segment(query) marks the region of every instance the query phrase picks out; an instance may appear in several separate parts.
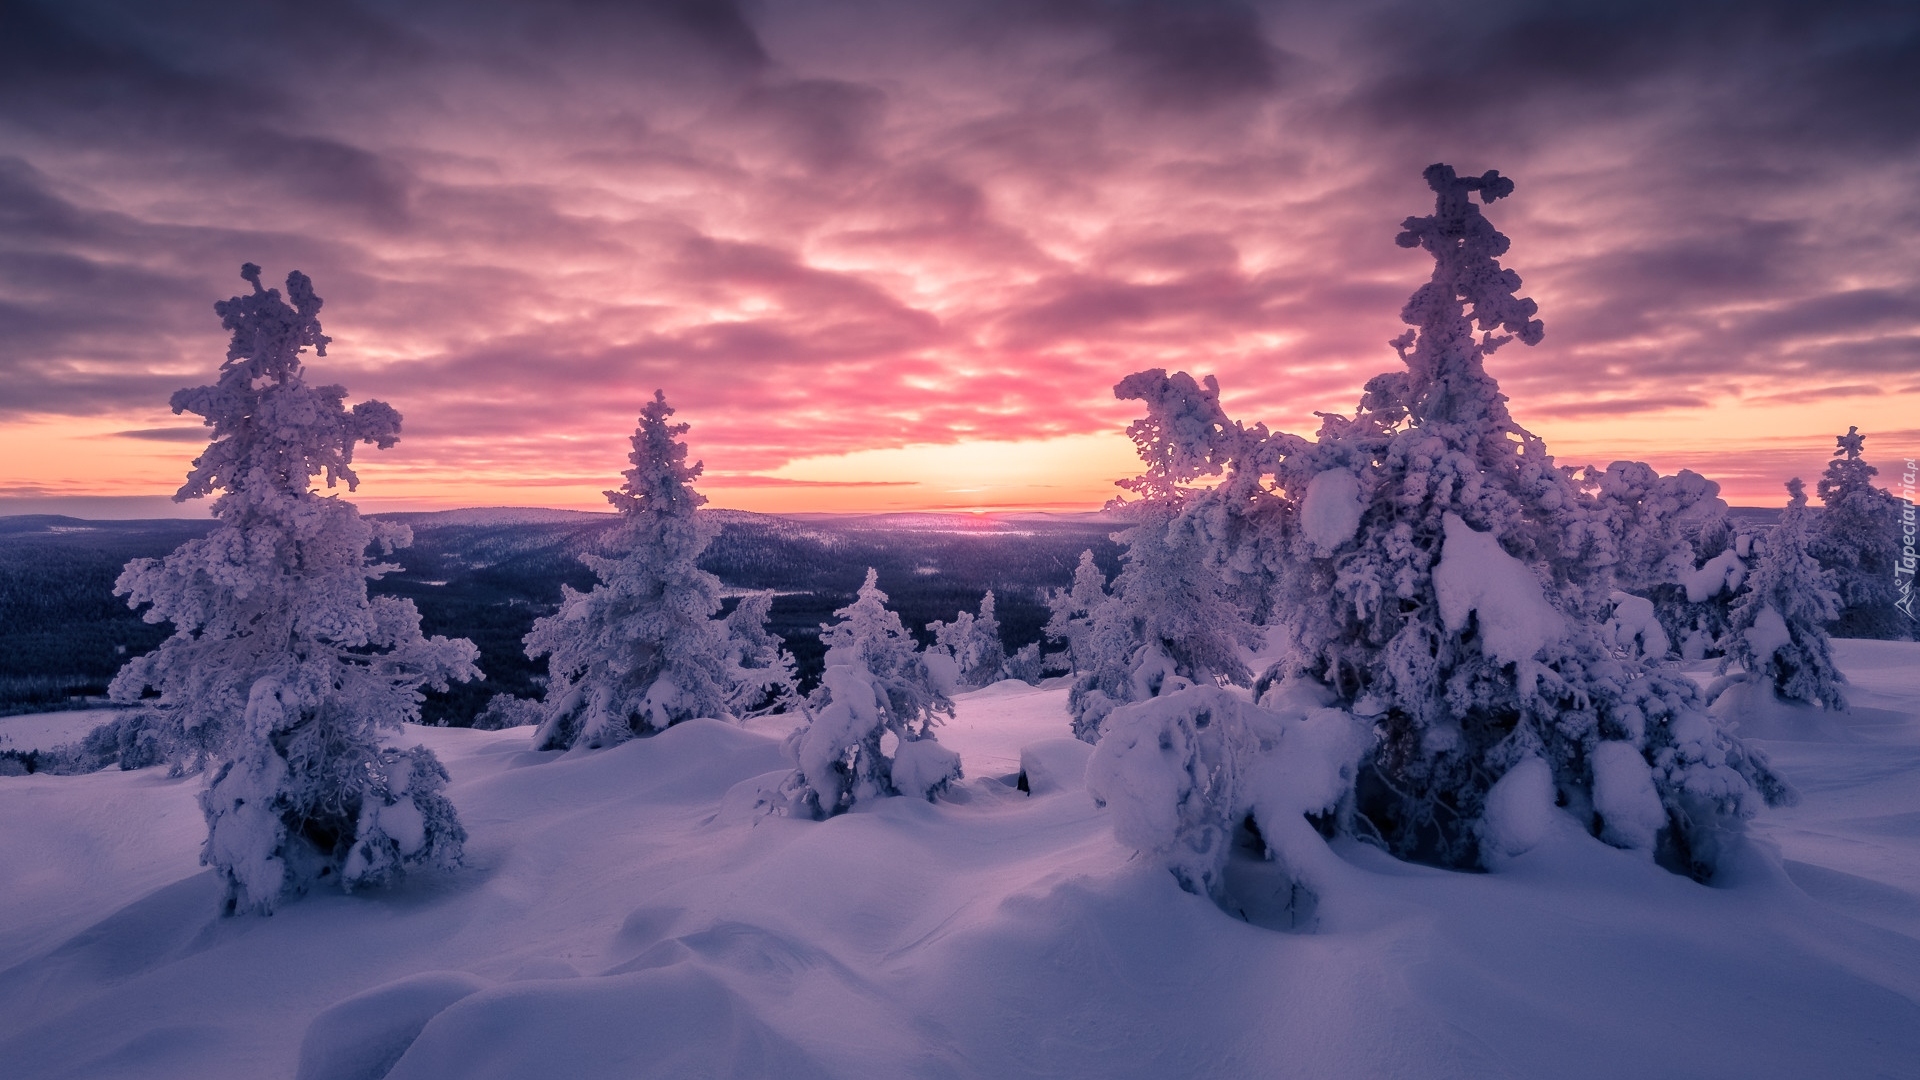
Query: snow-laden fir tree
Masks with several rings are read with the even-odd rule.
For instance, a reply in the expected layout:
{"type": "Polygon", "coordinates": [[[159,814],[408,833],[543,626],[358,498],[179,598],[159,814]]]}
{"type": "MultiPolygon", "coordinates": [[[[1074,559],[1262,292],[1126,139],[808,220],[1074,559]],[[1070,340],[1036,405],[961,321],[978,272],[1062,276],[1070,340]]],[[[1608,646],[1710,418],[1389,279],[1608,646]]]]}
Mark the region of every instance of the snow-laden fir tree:
{"type": "Polygon", "coordinates": [[[1436,269],[1401,312],[1412,330],[1393,342],[1407,369],[1370,380],[1354,417],[1326,416],[1316,443],[1291,446],[1274,468],[1290,519],[1271,528],[1290,543],[1274,606],[1291,625],[1293,670],[1329,688],[1336,703],[1373,722],[1379,739],[1359,779],[1360,825],[1400,855],[1457,866],[1480,863],[1490,789],[1507,773],[1536,758],[1550,775],[1557,801],[1602,838],[1623,847],[1656,850],[1668,865],[1706,876],[1726,839],[1763,802],[1791,797],[1761,758],[1707,717],[1694,684],[1678,673],[1617,655],[1601,620],[1613,593],[1616,550],[1570,472],[1556,467],[1541,441],[1514,422],[1483,358],[1515,337],[1531,346],[1544,336],[1533,301],[1516,296],[1520,277],[1498,263],[1510,245],[1471,201],[1491,202],[1512,193],[1512,182],[1494,172],[1467,178],[1437,164],[1425,173],[1437,200],[1432,215],[1406,219],[1397,243],[1429,252],[1436,269]]]}
{"type": "Polygon", "coordinates": [[[1822,567],[1810,552],[1812,525],[1803,482],[1796,477],[1786,484],[1791,500],[1779,524],[1755,540],[1757,563],[1746,579],[1746,589],[1733,604],[1721,671],[1737,665],[1751,679],[1770,686],[1779,697],[1843,711],[1847,706],[1842,684],[1846,681],[1832,661],[1826,626],[1841,610],[1833,572],[1822,567]]]}
{"type": "Polygon", "coordinates": [[[1226,681],[1244,685],[1252,679],[1242,654],[1261,640],[1229,593],[1228,585],[1212,565],[1210,539],[1192,517],[1183,514],[1190,482],[1220,472],[1238,441],[1238,430],[1219,409],[1217,384],[1210,375],[1202,386],[1186,374],[1155,369],[1130,376],[1115,387],[1115,397],[1145,401],[1148,413],[1128,429],[1147,468],[1141,476],[1119,483],[1140,496],[1130,507],[1137,523],[1114,538],[1127,547],[1110,595],[1091,612],[1085,635],[1087,667],[1077,675],[1068,699],[1075,736],[1097,743],[1103,719],[1116,707],[1193,685],[1226,681]]]}
{"type": "Polygon", "coordinates": [[[687,463],[687,447],[679,440],[689,426],[668,421],[675,411],[658,390],[639,416],[622,488],[604,493],[623,519],[607,542],[611,555],[582,555],[600,582],[587,594],[565,587],[558,611],[537,620],[524,640],[530,658],[548,657],[547,716],[535,735],[537,748],[604,747],[696,717],[732,718],[740,708],[758,709],[786,672],[760,628],[746,626],[756,613],[764,624],[766,605],[755,600],[733,622],[715,617],[721,606],[719,579],[698,567],[698,558],[714,537],[714,527],[696,511],[706,500],[691,486],[704,466],[687,463]]]}
{"type": "Polygon", "coordinates": [[[1092,670],[1094,660],[1091,644],[1092,615],[1108,598],[1106,574],[1097,567],[1092,549],[1081,553],[1070,587],[1050,589],[1045,597],[1050,616],[1043,632],[1048,639],[1065,644],[1070,674],[1092,670]]]}
{"type": "Polygon", "coordinates": [[[1823,565],[1834,571],[1843,608],[1830,631],[1834,636],[1897,639],[1912,638],[1913,621],[1895,606],[1899,596],[1896,571],[1899,555],[1901,500],[1871,483],[1878,470],[1863,460],[1865,436],[1852,426],[1847,434],[1836,438],[1838,446],[1816,488],[1825,508],[1810,536],[1811,551],[1823,565]]]}
{"type": "Polygon", "coordinates": [[[958,670],[958,684],[974,690],[1000,680],[1007,659],[995,610],[995,598],[991,589],[983,597],[977,614],[960,611],[952,623],[936,621],[926,626],[935,639],[933,647],[952,659],[958,670]]]}
{"type": "Polygon", "coordinates": [[[784,748],[795,769],[779,790],[776,806],[788,815],[824,819],[881,796],[908,795],[931,799],[961,776],[960,758],[937,742],[933,729],[942,715],[951,717],[954,704],[878,586],[876,572],[870,568],[854,602],[834,613],[838,622],[822,625],[821,641],[827,648],[823,678],[808,702],[808,722],[791,733],[784,748]]]}
{"type": "Polygon", "coordinates": [[[369,548],[388,552],[412,540],[406,526],[362,519],[350,502],[312,490],[311,477],[358,486],[351,464],[357,442],[389,448],[398,440],[401,416],[383,401],[344,407],[344,387],[308,385],[300,355],[308,346],[323,357],[328,341],[316,316],[322,304],[305,274],[289,274],[285,293],[262,288],[258,266],[241,268],[254,291],[214,305],[232,339],[217,383],[177,391],[171,407],[203,417],[213,437],[175,497],[177,502],[217,493],[214,531],[163,558],[130,561],[115,587],[150,622],[172,622],[175,632],[153,652],[129,662],[113,681],[114,699],[145,704],[175,759],[207,763],[212,775],[200,798],[209,832],[201,860],[220,874],[227,911],[270,911],[281,899],[331,881],[349,889],[382,881],[404,867],[453,865],[466,836],[442,790],[448,775],[428,749],[393,749],[387,740],[420,714],[421,688],[478,677],[475,646],[463,639],[425,638],[411,600],[368,596],[367,583],[396,567],[369,562],[369,548]]]}
{"type": "Polygon", "coordinates": [[[780,638],[767,629],[774,594],[770,589],[744,595],[725,619],[729,637],[734,683],[730,709],[734,715],[742,718],[793,710],[799,707],[796,663],[780,638]]]}

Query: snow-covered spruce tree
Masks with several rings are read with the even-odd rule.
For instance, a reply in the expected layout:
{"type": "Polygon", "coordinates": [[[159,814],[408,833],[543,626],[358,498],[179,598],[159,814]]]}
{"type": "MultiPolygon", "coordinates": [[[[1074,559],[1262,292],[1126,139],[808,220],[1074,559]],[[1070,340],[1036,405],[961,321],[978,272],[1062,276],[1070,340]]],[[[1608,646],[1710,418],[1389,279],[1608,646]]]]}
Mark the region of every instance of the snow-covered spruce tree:
{"type": "Polygon", "coordinates": [[[1005,677],[1005,669],[1008,658],[1001,635],[1001,627],[997,617],[995,595],[990,588],[984,594],[972,623],[969,646],[964,653],[957,648],[954,654],[960,668],[960,680],[967,685],[987,686],[1005,677]]]}
{"type": "Polygon", "coordinates": [[[269,911],[284,898],[331,881],[349,889],[380,882],[404,867],[453,865],[466,836],[442,790],[448,776],[429,750],[389,748],[385,738],[419,715],[422,687],[478,677],[475,646],[463,639],[424,638],[411,600],[368,596],[367,583],[396,567],[368,562],[369,547],[388,552],[411,542],[406,526],[364,520],[351,503],[310,489],[313,475],[358,487],[350,464],[356,442],[388,448],[398,440],[401,415],[379,400],[343,408],[344,387],[308,385],[299,354],[309,346],[322,356],[328,341],[317,318],[322,302],[302,273],[288,275],[286,297],[262,287],[257,265],[241,268],[255,291],[214,305],[232,339],[218,382],[174,393],[172,409],[203,416],[214,437],[175,496],[177,502],[221,492],[213,507],[217,528],[160,560],[130,561],[115,587],[150,622],[172,622],[176,631],[153,652],[129,662],[113,681],[112,696],[122,702],[147,701],[175,758],[204,760],[214,772],[200,799],[210,830],[201,859],[223,879],[226,911],[269,911]]]}
{"type": "Polygon", "coordinates": [[[1397,243],[1427,250],[1436,269],[1401,312],[1413,330],[1393,342],[1407,368],[1369,381],[1355,417],[1326,416],[1316,443],[1293,447],[1276,465],[1276,482],[1288,497],[1292,558],[1284,562],[1275,609],[1286,613],[1293,639],[1292,668],[1331,689],[1335,703],[1373,721],[1379,739],[1357,781],[1361,825],[1402,856],[1462,867],[1480,863],[1490,789],[1511,770],[1537,758],[1550,774],[1559,803],[1610,843],[1658,852],[1665,864],[1706,877],[1724,840],[1762,802],[1792,797],[1763,761],[1704,713],[1696,687],[1679,673],[1616,656],[1599,619],[1613,590],[1613,553],[1579,486],[1510,415],[1483,358],[1514,337],[1533,345],[1544,336],[1533,301],[1515,296],[1520,277],[1497,262],[1509,243],[1474,206],[1512,193],[1512,182],[1494,172],[1467,178],[1439,164],[1425,171],[1437,199],[1433,215],[1406,219],[1397,243]]]}
{"type": "Polygon", "coordinates": [[[721,606],[719,580],[696,563],[714,536],[712,526],[695,512],[706,500],[691,486],[702,470],[702,463],[687,464],[687,447],[679,440],[689,425],[668,422],[674,411],[659,390],[640,415],[622,488],[604,493],[623,518],[608,542],[610,556],[582,555],[600,582],[586,594],[564,587],[559,610],[536,621],[524,640],[530,658],[548,657],[547,715],[536,735],[536,748],[605,747],[696,717],[731,718],[742,702],[757,708],[773,682],[762,640],[735,640],[753,614],[765,617],[766,605],[755,603],[733,623],[715,617],[721,606]]]}
{"type": "Polygon", "coordinates": [[[1098,567],[1092,551],[1088,549],[1081,554],[1069,587],[1050,589],[1045,596],[1050,618],[1042,631],[1047,639],[1064,643],[1069,674],[1091,670],[1094,659],[1091,646],[1092,615],[1108,598],[1106,575],[1098,567]]]}
{"type": "Polygon", "coordinates": [[[822,679],[809,701],[809,721],[791,733],[784,747],[795,768],[779,791],[777,806],[788,815],[824,819],[881,796],[910,795],[931,800],[962,774],[959,756],[938,744],[933,729],[941,715],[953,716],[953,704],[877,584],[877,572],[870,568],[854,602],[835,612],[837,623],[823,624],[821,639],[827,649],[822,679]]]}
{"type": "Polygon", "coordinates": [[[1092,610],[1085,634],[1086,668],[1078,673],[1068,699],[1076,737],[1097,743],[1104,718],[1117,706],[1221,679],[1245,686],[1252,678],[1241,652],[1258,644],[1259,635],[1232,600],[1227,584],[1212,565],[1210,537],[1193,518],[1182,513],[1190,494],[1186,485],[1203,476],[1218,475],[1237,443],[1238,430],[1219,409],[1217,382],[1208,376],[1203,387],[1188,375],[1155,369],[1134,374],[1115,386],[1116,398],[1145,400],[1148,414],[1128,429],[1147,468],[1141,476],[1119,483],[1140,497],[1131,507],[1137,523],[1114,538],[1127,546],[1110,596],[1092,610]]]}
{"type": "Polygon", "coordinates": [[[1899,595],[1895,570],[1900,554],[1900,499],[1871,483],[1878,471],[1863,459],[1865,436],[1852,426],[1846,435],[1836,437],[1838,446],[1816,489],[1825,508],[1810,536],[1810,550],[1821,563],[1835,572],[1843,608],[1830,631],[1834,636],[1892,639],[1911,638],[1914,624],[1895,605],[1899,595]]]}
{"type": "Polygon", "coordinates": [[[1779,524],[1754,541],[1758,561],[1746,580],[1746,591],[1733,603],[1722,671],[1737,665],[1750,678],[1770,685],[1777,696],[1843,711],[1847,706],[1842,684],[1845,680],[1832,661],[1825,625],[1836,617],[1841,606],[1832,571],[1822,568],[1810,551],[1811,518],[1802,481],[1796,477],[1786,484],[1791,500],[1779,524]]]}
{"type": "Polygon", "coordinates": [[[973,690],[989,685],[1001,678],[1007,657],[1000,635],[1000,629],[995,612],[995,597],[989,589],[983,597],[977,615],[962,610],[951,623],[936,621],[927,625],[927,630],[934,635],[935,648],[945,653],[957,665],[959,685],[973,690]]]}
{"type": "Polygon", "coordinates": [[[801,705],[798,695],[796,663],[780,638],[767,629],[774,593],[767,590],[748,594],[740,598],[735,608],[726,618],[734,677],[734,687],[730,703],[731,712],[741,718],[795,710],[801,705]]]}

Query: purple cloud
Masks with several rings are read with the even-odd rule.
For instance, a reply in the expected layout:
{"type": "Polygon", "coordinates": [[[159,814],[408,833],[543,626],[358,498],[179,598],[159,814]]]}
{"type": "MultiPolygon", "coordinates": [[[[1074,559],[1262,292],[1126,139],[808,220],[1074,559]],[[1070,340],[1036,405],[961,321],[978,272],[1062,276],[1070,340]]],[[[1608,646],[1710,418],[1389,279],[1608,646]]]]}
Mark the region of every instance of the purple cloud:
{"type": "Polygon", "coordinates": [[[316,373],[405,412],[404,461],[451,471],[496,470],[502,483],[615,474],[635,410],[659,386],[696,422],[696,452],[723,474],[757,476],[797,457],[956,439],[1026,439],[1118,429],[1130,411],[1109,394],[1116,378],[1145,366],[1218,373],[1234,416],[1310,431],[1315,410],[1350,410],[1366,377],[1392,367],[1398,306],[1426,269],[1391,243],[1398,219],[1423,208],[1419,170],[1436,159],[1516,176],[1520,191],[1494,212],[1549,330],[1540,348],[1503,350],[1492,363],[1522,418],[1715,425],[1756,453],[1779,434],[1726,416],[1797,401],[1874,409],[1883,429],[1920,406],[1920,202],[1908,181],[1920,149],[1920,12],[1900,3],[1326,4],[1063,0],[903,5],[866,0],[432,5],[393,9],[266,2],[246,8],[106,2],[9,6],[0,50],[0,420],[125,416],[122,438],[160,440],[148,419],[176,387],[210,379],[223,341],[210,304],[236,291],[240,261],[313,275],[336,346],[316,373]]]}

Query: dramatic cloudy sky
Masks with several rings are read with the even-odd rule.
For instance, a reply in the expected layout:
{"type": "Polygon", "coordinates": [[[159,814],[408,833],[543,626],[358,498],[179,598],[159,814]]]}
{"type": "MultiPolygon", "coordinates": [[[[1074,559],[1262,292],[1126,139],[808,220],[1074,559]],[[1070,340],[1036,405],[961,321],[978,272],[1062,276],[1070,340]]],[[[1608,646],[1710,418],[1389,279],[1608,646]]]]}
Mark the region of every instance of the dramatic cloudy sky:
{"type": "Polygon", "coordinates": [[[1419,170],[1435,160],[1515,176],[1518,192],[1490,210],[1548,326],[1545,343],[1492,358],[1516,414],[1568,464],[1633,457],[1714,475],[1736,502],[1778,506],[1785,477],[1818,472],[1836,433],[1858,423],[1884,478],[1920,441],[1920,5],[1801,2],[1243,3],[1233,0],[657,0],[653,3],[4,1],[0,3],[0,495],[20,509],[78,496],[156,496],[175,487],[203,436],[164,405],[172,389],[212,379],[225,347],[211,303],[241,290],[240,262],[313,276],[335,345],[309,374],[394,403],[407,417],[401,446],[364,456],[364,505],[592,505],[620,472],[637,408],[659,387],[682,412],[714,503],[759,510],[1098,505],[1130,463],[1114,381],[1151,365],[1218,374],[1235,417],[1310,432],[1315,410],[1350,410],[1366,377],[1392,366],[1399,304],[1431,267],[1391,242],[1401,218],[1431,209],[1419,170]]]}

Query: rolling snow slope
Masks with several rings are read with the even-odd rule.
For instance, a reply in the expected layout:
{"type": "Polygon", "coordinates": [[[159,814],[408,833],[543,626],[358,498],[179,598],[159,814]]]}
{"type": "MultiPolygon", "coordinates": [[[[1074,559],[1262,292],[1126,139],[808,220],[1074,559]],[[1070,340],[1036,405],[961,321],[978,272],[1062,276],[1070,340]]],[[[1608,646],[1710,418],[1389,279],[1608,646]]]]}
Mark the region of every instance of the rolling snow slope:
{"type": "Polygon", "coordinates": [[[1800,807],[1765,814],[1754,829],[1780,856],[1748,860],[1725,887],[1703,887],[1587,837],[1568,819],[1555,837],[1492,874],[1454,873],[1399,863],[1367,847],[1342,843],[1339,880],[1321,899],[1317,932],[1287,935],[1238,922],[1115,843],[1106,817],[1073,781],[1027,796],[1010,785],[1024,747],[1066,734],[1065,692],[1004,683],[966,696],[942,740],[963,754],[969,779],[939,805],[900,799],[823,823],[752,817],[751,793],[781,763],[778,723],[741,728],[700,720],[604,752],[531,754],[530,731],[409,730],[443,757],[470,837],[466,869],[363,895],[312,895],[267,918],[217,918],[212,877],[197,867],[199,780],[168,780],[162,770],[0,778],[0,1066],[7,1077],[636,1077],[1697,1077],[1920,1076],[1920,644],[1842,641],[1837,655],[1854,682],[1853,716],[1755,715],[1763,746],[1804,795],[1800,807]]]}

